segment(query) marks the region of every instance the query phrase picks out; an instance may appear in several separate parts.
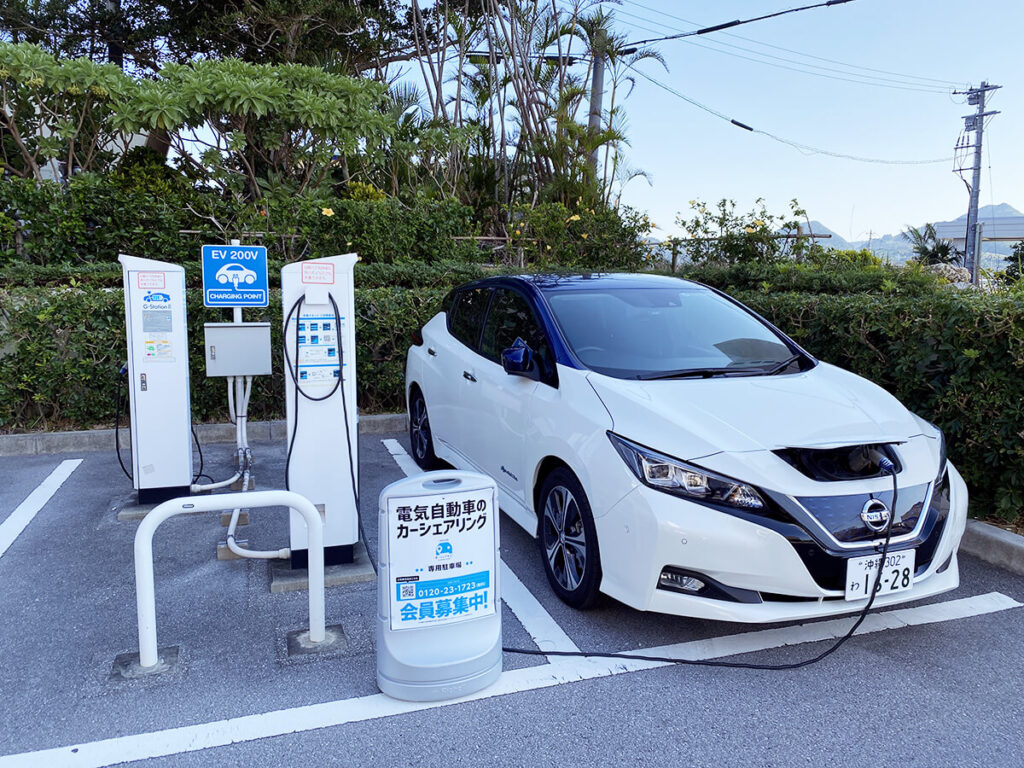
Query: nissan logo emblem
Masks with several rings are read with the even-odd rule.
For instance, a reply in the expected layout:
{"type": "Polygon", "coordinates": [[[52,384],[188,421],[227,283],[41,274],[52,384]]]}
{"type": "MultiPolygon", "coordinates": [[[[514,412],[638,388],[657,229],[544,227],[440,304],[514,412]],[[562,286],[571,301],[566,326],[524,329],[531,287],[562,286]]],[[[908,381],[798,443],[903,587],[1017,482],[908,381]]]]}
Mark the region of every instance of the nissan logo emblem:
{"type": "Polygon", "coordinates": [[[860,518],[867,528],[876,533],[884,530],[888,524],[890,516],[890,512],[887,506],[881,501],[877,499],[870,499],[864,505],[860,514],[860,518]]]}

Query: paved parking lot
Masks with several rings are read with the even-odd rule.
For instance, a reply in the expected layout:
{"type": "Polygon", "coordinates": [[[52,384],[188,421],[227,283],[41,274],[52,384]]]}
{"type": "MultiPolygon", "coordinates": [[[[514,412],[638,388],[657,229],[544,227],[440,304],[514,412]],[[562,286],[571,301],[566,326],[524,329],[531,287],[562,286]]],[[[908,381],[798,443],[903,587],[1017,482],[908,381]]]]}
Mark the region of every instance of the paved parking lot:
{"type": "MultiPolygon", "coordinates": [[[[156,766],[234,764],[289,767],[305,763],[401,765],[666,764],[765,765],[1018,765],[1022,749],[1020,671],[1024,639],[1024,578],[962,556],[962,585],[956,592],[870,617],[861,634],[820,664],[790,672],[699,668],[620,659],[540,657],[505,653],[505,672],[494,686],[456,703],[410,704],[386,698],[376,689],[374,643],[376,594],[373,582],[327,588],[327,622],[344,628],[345,646],[319,656],[288,657],[284,637],[308,622],[305,592],[269,593],[269,565],[262,561],[216,561],[215,546],[225,533],[216,514],[173,519],[159,529],[155,548],[159,645],[180,647],[180,663],[166,675],[131,681],[109,679],[114,656],[137,650],[132,541],[137,523],[117,521],[116,510],[131,493],[112,452],[0,458],[0,768],[17,765],[100,765],[141,760],[156,766]]],[[[819,653],[829,638],[843,634],[852,618],[770,627],[735,625],[639,613],[606,598],[589,612],[576,612],[557,601],[546,583],[534,542],[505,517],[502,526],[504,644],[526,648],[667,653],[690,657],[788,663],[819,653]]],[[[404,436],[361,436],[361,510],[371,551],[376,551],[377,497],[409,465],[404,436]]],[[[287,521],[283,510],[257,510],[241,533],[256,549],[287,545],[287,521]]],[[[282,486],[284,445],[256,443],[257,488],[282,486]]],[[[207,471],[216,478],[229,474],[230,445],[207,446],[207,471]]]]}

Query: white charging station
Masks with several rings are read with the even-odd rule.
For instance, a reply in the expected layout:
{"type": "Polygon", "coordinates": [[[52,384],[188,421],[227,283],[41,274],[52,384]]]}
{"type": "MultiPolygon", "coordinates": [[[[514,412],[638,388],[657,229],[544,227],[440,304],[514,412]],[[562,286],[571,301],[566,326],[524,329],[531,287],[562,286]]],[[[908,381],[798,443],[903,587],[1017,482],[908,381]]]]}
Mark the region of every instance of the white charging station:
{"type": "MultiPolygon", "coordinates": [[[[284,331],[283,337],[288,441],[285,487],[310,499],[324,517],[325,564],[351,563],[359,534],[357,504],[358,442],[356,398],[353,270],[359,256],[348,254],[289,264],[281,272],[284,331]]],[[[293,509],[290,516],[291,567],[306,568],[307,533],[302,517],[293,509]]]]}
{"type": "Polygon", "coordinates": [[[187,339],[185,278],[184,267],[122,254],[118,257],[123,269],[131,430],[133,484],[141,504],[156,503],[189,494],[193,470],[192,462],[189,363],[187,339]]]}

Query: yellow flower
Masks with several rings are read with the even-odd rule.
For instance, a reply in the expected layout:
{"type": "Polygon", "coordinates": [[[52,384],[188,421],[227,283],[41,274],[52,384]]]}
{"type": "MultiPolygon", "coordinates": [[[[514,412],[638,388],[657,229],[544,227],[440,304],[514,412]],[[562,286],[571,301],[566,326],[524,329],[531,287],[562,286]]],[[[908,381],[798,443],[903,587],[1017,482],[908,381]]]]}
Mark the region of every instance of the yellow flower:
{"type": "Polygon", "coordinates": [[[755,232],[755,228],[748,226],[745,229],[746,233],[751,234],[755,232]]]}
{"type": "Polygon", "coordinates": [[[521,230],[517,229],[514,231],[514,235],[518,236],[521,235],[521,230]]]}
{"type": "Polygon", "coordinates": [[[346,243],[346,247],[349,247],[353,244],[351,243],[353,242],[349,241],[347,242],[346,243]]]}
{"type": "Polygon", "coordinates": [[[332,208],[328,208],[326,207],[321,210],[322,215],[329,217],[333,216],[334,212],[332,208]]]}
{"type": "Polygon", "coordinates": [[[546,245],[546,251],[550,251],[551,250],[551,246],[550,245],[546,245]]]}
{"type": "Polygon", "coordinates": [[[573,214],[575,215],[570,216],[566,221],[567,224],[574,221],[579,221],[581,217],[577,214],[573,214]]]}
{"type": "Polygon", "coordinates": [[[766,224],[761,220],[755,220],[753,223],[755,227],[762,227],[766,224]]]}
{"type": "Polygon", "coordinates": [[[581,234],[581,236],[583,239],[587,239],[588,237],[588,233],[585,232],[581,234]]]}

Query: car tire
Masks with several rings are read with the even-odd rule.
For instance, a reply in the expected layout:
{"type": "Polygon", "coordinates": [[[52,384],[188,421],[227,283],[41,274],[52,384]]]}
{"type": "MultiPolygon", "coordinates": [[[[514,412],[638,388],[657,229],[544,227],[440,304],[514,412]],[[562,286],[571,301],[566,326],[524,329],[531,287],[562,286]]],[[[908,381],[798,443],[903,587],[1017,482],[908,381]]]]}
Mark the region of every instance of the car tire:
{"type": "Polygon", "coordinates": [[[409,397],[409,437],[413,459],[420,468],[426,471],[436,469],[439,465],[439,461],[434,451],[433,442],[425,400],[421,391],[417,386],[412,386],[409,397]]]}
{"type": "Polygon", "coordinates": [[[598,596],[601,579],[600,557],[595,524],[587,496],[576,476],[568,468],[558,467],[546,477],[538,497],[539,534],[538,540],[543,566],[553,590],[563,602],[577,609],[592,607],[598,596]]]}

